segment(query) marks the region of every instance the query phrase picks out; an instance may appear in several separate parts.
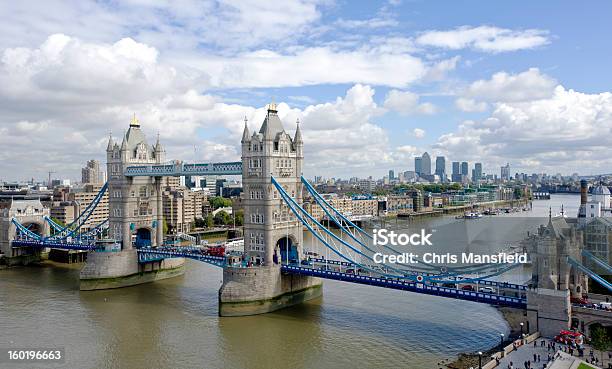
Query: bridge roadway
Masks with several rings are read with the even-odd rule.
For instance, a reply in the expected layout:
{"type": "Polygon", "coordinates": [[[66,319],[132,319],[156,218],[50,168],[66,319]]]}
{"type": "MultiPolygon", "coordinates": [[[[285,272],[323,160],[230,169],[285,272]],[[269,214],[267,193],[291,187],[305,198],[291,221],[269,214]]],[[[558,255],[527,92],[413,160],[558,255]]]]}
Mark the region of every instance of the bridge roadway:
{"type": "Polygon", "coordinates": [[[41,240],[14,240],[10,243],[12,247],[31,247],[36,249],[49,248],[59,249],[78,250],[95,250],[100,248],[100,246],[89,244],[74,243],[70,243],[65,241],[41,240]]]}
{"type": "MultiPolygon", "coordinates": [[[[519,297],[518,292],[522,297],[527,290],[527,286],[505,282],[500,282],[489,280],[481,280],[477,282],[461,282],[467,278],[458,276],[450,277],[446,277],[455,279],[446,283],[462,284],[463,286],[468,285],[472,286],[476,291],[483,286],[494,287],[500,292],[504,293],[509,292],[518,294],[514,297],[519,297]]],[[[309,258],[309,260],[321,268],[325,268],[325,265],[334,265],[346,268],[352,269],[357,272],[360,267],[348,262],[320,258],[309,258]]],[[[436,274],[428,273],[413,272],[413,275],[420,275],[433,276],[436,274]]],[[[374,266],[368,265],[369,268],[373,269],[380,268],[380,266],[374,266]]]]}
{"type": "MultiPolygon", "coordinates": [[[[479,284],[498,287],[497,292],[490,293],[465,290],[455,287],[446,287],[382,276],[370,275],[361,275],[358,268],[354,265],[349,263],[335,260],[315,259],[304,261],[306,265],[294,263],[281,265],[282,271],[288,273],[313,276],[321,278],[394,289],[471,301],[518,308],[526,308],[526,298],[516,291],[522,290],[524,286],[492,281],[479,281],[479,284]],[[514,291],[517,297],[506,296],[506,290],[514,291]],[[333,265],[333,271],[329,265],[333,265]]],[[[157,261],[167,258],[184,257],[222,267],[226,265],[227,257],[207,255],[202,247],[168,246],[164,247],[144,247],[137,249],[139,262],[143,263],[157,261]]],[[[15,240],[12,247],[54,248],[80,250],[94,250],[98,248],[96,245],[72,244],[64,242],[23,240],[15,240]]],[[[476,285],[476,283],[469,283],[469,285],[476,285]]],[[[456,283],[461,283],[459,279],[456,283]]]]}
{"type": "Polygon", "coordinates": [[[293,264],[283,264],[281,267],[284,272],[288,273],[312,276],[321,278],[348,282],[381,287],[401,290],[425,294],[491,304],[496,305],[526,309],[526,298],[503,296],[492,293],[488,293],[462,290],[457,288],[443,287],[435,286],[417,282],[384,278],[337,271],[333,271],[293,264]]]}
{"type": "MultiPolygon", "coordinates": [[[[504,296],[506,292],[499,288],[497,293],[489,293],[463,290],[458,288],[431,285],[412,281],[387,278],[383,276],[360,275],[352,264],[333,260],[327,260],[326,263],[308,261],[309,265],[296,264],[281,264],[282,271],[287,273],[314,276],[322,278],[407,291],[471,301],[518,308],[526,308],[526,298],[521,293],[521,297],[504,296]],[[337,266],[337,270],[330,270],[326,264],[332,264],[337,266]],[[353,269],[354,273],[347,270],[353,269]]],[[[143,248],[138,249],[140,262],[154,261],[169,257],[183,257],[212,264],[222,268],[226,263],[226,257],[205,255],[203,248],[197,247],[181,247],[143,248]]],[[[509,283],[507,288],[513,288],[509,283]]],[[[521,288],[524,286],[514,285],[521,288]]],[[[493,283],[499,282],[487,281],[493,283]]]]}

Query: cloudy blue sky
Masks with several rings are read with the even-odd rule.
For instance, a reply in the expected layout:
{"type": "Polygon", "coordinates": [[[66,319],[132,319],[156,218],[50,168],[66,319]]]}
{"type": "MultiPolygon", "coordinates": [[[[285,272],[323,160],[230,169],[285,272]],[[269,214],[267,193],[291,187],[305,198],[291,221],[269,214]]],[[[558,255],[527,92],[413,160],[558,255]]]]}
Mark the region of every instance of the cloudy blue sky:
{"type": "Polygon", "coordinates": [[[239,159],[239,142],[245,115],[252,130],[260,127],[266,102],[275,99],[287,131],[294,131],[296,118],[303,122],[307,176],[381,176],[389,170],[413,170],[413,157],[425,151],[453,160],[482,161],[486,172],[498,173],[499,165],[509,162],[515,172],[612,173],[611,131],[612,127],[612,50],[610,45],[612,2],[595,0],[586,5],[572,1],[381,1],[287,0],[280,2],[245,0],[214,1],[164,0],[97,1],[51,1],[0,2],[0,180],[44,179],[48,170],[57,171],[60,177],[79,178],[79,169],[90,157],[103,161],[108,133],[120,137],[135,111],[151,140],[158,131],[170,158],[192,161],[226,161],[239,159]]]}

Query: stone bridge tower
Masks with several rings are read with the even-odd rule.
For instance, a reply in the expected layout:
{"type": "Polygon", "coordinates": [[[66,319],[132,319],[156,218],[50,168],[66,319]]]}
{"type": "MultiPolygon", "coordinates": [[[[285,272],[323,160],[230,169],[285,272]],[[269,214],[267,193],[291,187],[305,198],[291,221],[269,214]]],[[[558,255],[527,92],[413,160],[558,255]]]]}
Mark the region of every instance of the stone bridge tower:
{"type": "Polygon", "coordinates": [[[283,261],[299,260],[302,253],[303,233],[301,223],[284,203],[279,193],[271,181],[272,176],[282,185],[286,192],[292,196],[298,204],[302,204],[302,186],[301,182],[303,155],[303,143],[298,121],[294,139],[286,132],[278,116],[275,104],[270,104],[264,121],[259,131],[250,135],[246,120],[242,140],[243,183],[244,225],[245,249],[248,261],[256,265],[268,265],[277,264],[283,261]]]}
{"type": "Polygon", "coordinates": [[[299,262],[303,254],[303,227],[299,221],[284,203],[271,180],[273,176],[284,189],[298,204],[302,204],[302,188],[301,179],[303,163],[303,144],[301,132],[298,123],[293,139],[284,129],[275,104],[270,104],[265,118],[259,131],[251,135],[245,122],[242,142],[243,190],[244,218],[245,264],[225,267],[223,275],[223,284],[219,292],[219,315],[224,316],[235,316],[261,314],[303,302],[321,295],[321,281],[317,278],[281,273],[281,263],[299,262]]]}
{"type": "Polygon", "coordinates": [[[554,336],[562,329],[568,329],[571,324],[572,307],[570,301],[570,297],[579,297],[584,293],[588,293],[588,279],[586,275],[571,266],[567,261],[568,256],[580,261],[583,234],[578,225],[579,220],[550,216],[547,225],[541,225],[538,229],[536,234],[530,236],[525,242],[532,261],[533,269],[532,287],[527,294],[527,314],[530,326],[546,337],[554,336]]]}
{"type": "Polygon", "coordinates": [[[163,213],[161,191],[162,177],[129,177],[124,174],[127,166],[159,164],[164,162],[164,151],[158,139],[155,145],[149,145],[137,119],[134,117],[120,145],[109,138],[107,149],[108,196],[109,200],[109,237],[121,242],[121,249],[113,252],[89,252],[86,265],[80,272],[80,290],[93,290],[124,287],[177,276],[184,273],[184,258],[170,258],[157,261],[139,262],[137,251],[133,246],[157,246],[163,243],[163,213]]]}
{"type": "Polygon", "coordinates": [[[148,144],[138,120],[134,117],[131,122],[129,128],[124,136],[120,146],[110,136],[107,148],[107,160],[110,238],[122,241],[122,250],[130,250],[134,243],[138,246],[161,245],[163,241],[163,215],[161,187],[162,177],[125,177],[124,172],[126,167],[141,164],[158,164],[163,163],[165,154],[158,137],[156,144],[152,146],[148,144]]]}

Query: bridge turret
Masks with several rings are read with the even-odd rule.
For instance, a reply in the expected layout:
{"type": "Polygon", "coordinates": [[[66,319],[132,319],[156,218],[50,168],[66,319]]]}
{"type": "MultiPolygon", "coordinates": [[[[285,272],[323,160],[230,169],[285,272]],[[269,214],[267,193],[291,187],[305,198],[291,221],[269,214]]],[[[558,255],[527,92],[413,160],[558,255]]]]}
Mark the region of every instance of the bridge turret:
{"type": "MultiPolygon", "coordinates": [[[[301,132],[299,119],[297,119],[296,124],[296,130],[293,142],[295,148],[297,161],[296,159],[296,168],[297,174],[301,177],[303,170],[303,157],[304,159],[303,150],[304,145],[301,132]]],[[[301,190],[299,194],[301,195],[301,190]]]]}
{"type": "Polygon", "coordinates": [[[109,134],[109,138],[107,146],[107,153],[112,152],[114,146],[114,142],[112,136],[112,134],[109,134]]]}
{"type": "Polygon", "coordinates": [[[165,160],[165,151],[162,146],[160,142],[160,136],[158,132],[156,143],[154,147],[154,156],[156,160],[157,163],[163,163],[165,160]]]}
{"type": "Polygon", "coordinates": [[[250,135],[248,127],[248,121],[245,115],[244,122],[244,128],[242,136],[241,142],[243,146],[249,142],[250,140],[250,135]]]}

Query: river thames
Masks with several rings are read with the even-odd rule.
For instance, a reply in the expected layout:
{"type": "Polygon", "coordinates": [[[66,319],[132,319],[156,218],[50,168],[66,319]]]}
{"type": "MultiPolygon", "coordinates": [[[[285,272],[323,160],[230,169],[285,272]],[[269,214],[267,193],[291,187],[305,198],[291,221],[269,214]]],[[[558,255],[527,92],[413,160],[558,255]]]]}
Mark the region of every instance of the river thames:
{"type": "MultiPolygon", "coordinates": [[[[43,364],[35,367],[94,368],[266,368],[440,368],[439,361],[451,359],[460,353],[486,350],[499,343],[499,333],[508,334],[508,325],[495,308],[482,304],[325,280],[322,299],[272,313],[253,317],[221,318],[217,316],[217,296],[222,277],[221,269],[188,259],[185,276],[123,289],[87,292],[78,292],[79,265],[67,266],[47,262],[39,266],[0,270],[0,348],[38,348],[65,347],[66,363],[62,365],[43,364]]],[[[532,211],[459,222],[452,217],[422,219],[414,221],[388,221],[384,226],[402,231],[422,229],[444,229],[472,222],[465,232],[447,232],[449,245],[472,251],[498,251],[506,244],[514,244],[548,217],[549,206],[556,215],[563,204],[567,215],[575,216],[579,200],[578,195],[554,195],[551,200],[534,201],[532,211]]],[[[305,246],[316,250],[317,244],[305,235],[305,246]]],[[[521,278],[521,271],[513,277],[521,278]]]]}

